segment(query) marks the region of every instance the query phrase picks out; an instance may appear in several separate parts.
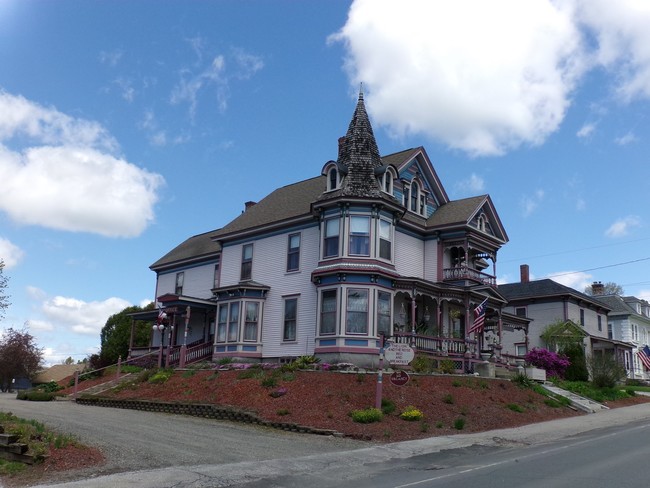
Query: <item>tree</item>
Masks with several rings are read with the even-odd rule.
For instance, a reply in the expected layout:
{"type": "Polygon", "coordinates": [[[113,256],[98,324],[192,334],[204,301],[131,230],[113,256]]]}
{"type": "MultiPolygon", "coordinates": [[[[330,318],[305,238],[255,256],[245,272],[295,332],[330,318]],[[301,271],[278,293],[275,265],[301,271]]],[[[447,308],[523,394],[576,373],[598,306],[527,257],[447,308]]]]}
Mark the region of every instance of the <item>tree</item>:
{"type": "Polygon", "coordinates": [[[617,295],[621,296],[624,295],[624,290],[622,286],[614,282],[607,282],[603,284],[599,283],[596,285],[589,285],[584,288],[584,293],[590,296],[599,295],[617,295]],[[594,286],[596,286],[596,290],[594,290],[594,286]]]}
{"type": "Polygon", "coordinates": [[[0,387],[2,391],[6,391],[11,388],[13,380],[17,378],[32,378],[40,370],[43,357],[42,349],[37,347],[34,337],[25,330],[17,330],[10,328],[5,330],[0,338],[0,387]]]}
{"type": "MultiPolygon", "coordinates": [[[[156,306],[152,303],[143,308],[138,306],[128,307],[108,318],[108,319],[100,334],[101,346],[99,357],[92,361],[93,365],[97,365],[97,360],[104,366],[117,363],[119,356],[126,360],[129,350],[129,346],[131,330],[133,319],[128,314],[152,309],[156,306]]],[[[134,332],[134,346],[148,346],[150,335],[150,323],[145,321],[136,321],[134,332]]]]}
{"type": "Polygon", "coordinates": [[[0,320],[4,319],[4,311],[8,308],[9,304],[9,296],[5,295],[5,291],[8,285],[8,277],[4,275],[3,271],[5,266],[4,261],[0,258],[0,320]]]}

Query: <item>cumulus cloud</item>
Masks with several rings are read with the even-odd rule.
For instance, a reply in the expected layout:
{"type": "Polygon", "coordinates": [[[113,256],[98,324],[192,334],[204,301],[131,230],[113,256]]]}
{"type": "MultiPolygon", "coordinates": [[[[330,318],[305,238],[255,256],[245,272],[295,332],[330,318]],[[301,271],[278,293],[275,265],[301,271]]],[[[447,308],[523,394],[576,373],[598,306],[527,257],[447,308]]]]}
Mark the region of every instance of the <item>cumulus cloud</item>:
{"type": "MultiPolygon", "coordinates": [[[[650,96],[650,3],[636,0],[571,0],[564,2],[544,0],[486,2],[481,0],[461,0],[450,2],[423,0],[354,0],[346,24],[329,41],[342,42],[346,50],[345,65],[354,88],[362,81],[367,88],[366,102],[376,124],[384,126],[396,137],[408,134],[421,134],[473,155],[499,155],[523,145],[541,144],[560,126],[571,103],[572,94],[585,73],[600,66],[611,72],[613,91],[624,101],[650,96]]],[[[578,137],[588,137],[596,126],[587,123],[578,133],[578,137]]]]}
{"type": "Polygon", "coordinates": [[[17,265],[21,261],[24,256],[24,251],[7,239],[0,237],[0,261],[4,261],[5,269],[9,269],[17,265]]]}
{"type": "Polygon", "coordinates": [[[98,335],[109,317],[119,312],[132,304],[120,298],[113,297],[100,301],[87,302],[75,298],[59,296],[56,296],[44,301],[41,308],[42,312],[48,320],[58,326],[75,333],[86,335],[98,335]]]}
{"type": "Polygon", "coordinates": [[[419,0],[396,2],[389,0],[356,0],[352,6],[345,26],[329,39],[344,42],[347,52],[346,66],[354,85],[363,82],[369,89],[366,100],[376,122],[385,125],[393,134],[421,133],[476,155],[500,154],[523,143],[538,144],[559,127],[569,104],[569,96],[583,70],[580,33],[571,20],[569,12],[547,0],[486,2],[469,0],[450,2],[419,0]]]}
{"type": "Polygon", "coordinates": [[[157,190],[163,183],[162,176],[147,171],[116,155],[117,143],[99,123],[71,117],[52,108],[44,107],[19,96],[0,91],[0,179],[3,183],[3,190],[0,194],[0,210],[19,223],[70,231],[89,232],[112,237],[131,237],[139,235],[154,218],[154,206],[157,201],[157,190]],[[22,148],[9,147],[19,141],[28,144],[22,148]]]}
{"type": "Polygon", "coordinates": [[[641,221],[640,217],[631,215],[617,220],[604,232],[607,237],[615,238],[627,236],[633,228],[640,227],[641,225],[641,221]]]}

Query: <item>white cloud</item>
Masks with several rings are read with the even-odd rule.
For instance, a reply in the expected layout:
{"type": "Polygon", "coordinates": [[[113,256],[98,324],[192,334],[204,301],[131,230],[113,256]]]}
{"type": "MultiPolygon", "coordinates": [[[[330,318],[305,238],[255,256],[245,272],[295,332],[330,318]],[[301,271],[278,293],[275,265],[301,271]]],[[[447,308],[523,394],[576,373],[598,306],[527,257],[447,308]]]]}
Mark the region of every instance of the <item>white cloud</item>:
{"type": "Polygon", "coordinates": [[[615,238],[622,237],[628,235],[631,229],[641,226],[641,219],[637,216],[632,215],[617,220],[604,232],[607,237],[615,238]]]}
{"type": "Polygon", "coordinates": [[[118,144],[102,126],[94,122],[72,118],[54,109],[41,106],[22,97],[0,92],[0,179],[3,183],[3,190],[0,194],[0,209],[17,222],[62,230],[88,232],[114,237],[131,237],[139,235],[154,218],[154,206],[158,199],[156,190],[165,182],[161,176],[147,171],[113,154],[118,144]],[[19,137],[29,138],[31,146],[16,150],[6,146],[19,137]]]}
{"type": "Polygon", "coordinates": [[[9,269],[17,265],[21,261],[24,256],[24,251],[14,244],[8,240],[0,237],[0,260],[4,262],[5,269],[9,269]]]}
{"type": "Polygon", "coordinates": [[[206,92],[214,94],[218,111],[223,114],[227,109],[230,96],[230,86],[234,80],[247,80],[264,67],[263,59],[240,48],[233,48],[229,54],[208,55],[209,49],[204,39],[199,37],[187,39],[195,55],[196,59],[193,65],[180,70],[180,81],[173,87],[170,97],[170,104],[188,104],[190,116],[195,117],[201,95],[206,92]]]}
{"type": "Polygon", "coordinates": [[[474,194],[483,192],[485,188],[485,184],[483,178],[473,173],[467,178],[459,182],[455,185],[457,191],[464,193],[470,193],[474,194]]]}
{"type": "Polygon", "coordinates": [[[615,143],[619,145],[624,146],[632,143],[637,141],[638,140],[634,133],[633,132],[629,132],[624,135],[620,137],[615,138],[615,143]]]}
{"type": "Polygon", "coordinates": [[[501,154],[522,144],[538,144],[558,128],[569,105],[569,97],[584,68],[580,55],[582,48],[580,32],[571,21],[571,12],[548,0],[486,2],[481,0],[469,0],[449,2],[421,0],[395,2],[391,0],[356,0],[351,7],[346,25],[329,39],[343,42],[347,51],[346,68],[355,87],[361,82],[368,86],[367,104],[376,122],[387,126],[394,135],[421,133],[476,155],[501,154]]]}
{"type": "Polygon", "coordinates": [[[531,195],[524,196],[521,201],[521,204],[524,217],[527,217],[533,213],[538,207],[542,201],[545,195],[544,191],[540,189],[536,191],[531,195]]]}
{"type": "Polygon", "coordinates": [[[580,138],[582,139],[590,137],[592,135],[596,128],[596,124],[594,123],[585,123],[579,130],[576,135],[580,138]]]}
{"type": "MultiPolygon", "coordinates": [[[[604,67],[619,100],[650,99],[650,2],[638,0],[570,0],[564,1],[542,0],[486,2],[482,0],[459,0],[452,2],[421,0],[354,0],[345,25],[328,40],[342,42],[346,50],[345,65],[354,88],[362,81],[367,88],[366,102],[376,124],[385,126],[392,135],[424,134],[453,148],[459,148],[472,155],[499,155],[525,144],[541,144],[560,126],[571,103],[571,97],[583,75],[591,70],[604,67]]],[[[576,133],[581,139],[590,136],[597,126],[588,122],[576,133]]],[[[622,138],[619,143],[631,142],[622,138]]]]}
{"type": "Polygon", "coordinates": [[[106,64],[111,67],[115,67],[121,59],[124,53],[121,49],[116,49],[111,51],[101,51],[99,55],[99,59],[102,64],[106,64]]]}
{"type": "Polygon", "coordinates": [[[49,321],[53,322],[57,328],[62,328],[78,334],[89,335],[99,335],[101,329],[105,324],[107,319],[112,315],[131,305],[129,302],[120,298],[112,297],[102,301],[85,302],[85,301],[73,298],[60,296],[56,296],[43,302],[42,307],[42,311],[49,321]]]}
{"type": "Polygon", "coordinates": [[[574,289],[582,293],[586,287],[591,285],[593,281],[593,276],[584,272],[574,272],[567,271],[563,272],[559,272],[547,276],[549,278],[556,282],[574,289]]]}
{"type": "Polygon", "coordinates": [[[52,331],[56,328],[54,326],[51,322],[35,319],[29,319],[26,323],[29,329],[35,331],[52,331]]]}
{"type": "Polygon", "coordinates": [[[641,289],[636,296],[638,298],[643,299],[650,302],[650,289],[641,289]]]}
{"type": "Polygon", "coordinates": [[[636,98],[650,98],[650,29],[650,2],[635,0],[618,0],[614,3],[610,0],[576,0],[577,18],[588,27],[597,40],[596,58],[599,63],[609,69],[615,77],[617,94],[625,101],[630,101],[636,98]]]}

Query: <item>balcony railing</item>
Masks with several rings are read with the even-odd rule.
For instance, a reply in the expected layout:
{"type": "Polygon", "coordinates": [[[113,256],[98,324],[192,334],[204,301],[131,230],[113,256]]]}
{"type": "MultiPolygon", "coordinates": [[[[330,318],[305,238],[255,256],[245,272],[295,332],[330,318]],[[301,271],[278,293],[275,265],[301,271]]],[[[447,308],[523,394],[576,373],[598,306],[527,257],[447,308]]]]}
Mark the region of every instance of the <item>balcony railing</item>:
{"type": "Polygon", "coordinates": [[[456,267],[443,269],[443,279],[446,281],[471,280],[492,286],[496,286],[496,279],[494,276],[486,274],[474,269],[469,268],[466,266],[460,266],[456,267]]]}

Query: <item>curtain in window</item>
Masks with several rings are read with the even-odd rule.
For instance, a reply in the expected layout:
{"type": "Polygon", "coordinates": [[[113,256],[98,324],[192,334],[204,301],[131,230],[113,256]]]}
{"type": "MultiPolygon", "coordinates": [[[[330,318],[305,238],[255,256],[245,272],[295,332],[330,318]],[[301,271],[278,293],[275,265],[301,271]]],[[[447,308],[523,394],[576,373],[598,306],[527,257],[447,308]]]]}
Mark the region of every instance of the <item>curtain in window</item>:
{"type": "Polygon", "coordinates": [[[367,256],[369,255],[369,228],[370,226],[368,217],[352,216],[350,219],[350,245],[349,254],[367,256]]]}
{"type": "Polygon", "coordinates": [[[320,334],[334,334],[336,330],[337,297],[336,290],[329,290],[322,293],[320,334]]]}
{"type": "Polygon", "coordinates": [[[230,311],[228,333],[228,342],[236,342],[238,338],[239,312],[239,303],[235,302],[230,304],[230,311]]]}
{"type": "Polygon", "coordinates": [[[225,342],[226,340],[227,323],[228,315],[228,305],[221,305],[219,309],[217,339],[218,342],[225,342]]]}
{"type": "Polygon", "coordinates": [[[354,289],[348,289],[347,298],[346,332],[350,334],[367,334],[368,324],[368,290],[354,289]]]}
{"type": "Polygon", "coordinates": [[[377,300],[377,312],[378,334],[390,335],[391,327],[390,319],[391,317],[391,297],[390,293],[383,292],[379,292],[377,300]]]}
{"type": "Polygon", "coordinates": [[[325,231],[324,246],[323,257],[333,257],[338,256],[339,252],[339,219],[329,219],[325,221],[325,231]]]}
{"type": "Polygon", "coordinates": [[[296,329],[297,307],[297,299],[293,298],[291,299],[286,299],[284,306],[284,320],[283,341],[296,341],[296,329]]]}
{"type": "Polygon", "coordinates": [[[244,341],[256,341],[257,339],[258,321],[259,303],[255,302],[246,302],[245,309],[244,341]]]}

